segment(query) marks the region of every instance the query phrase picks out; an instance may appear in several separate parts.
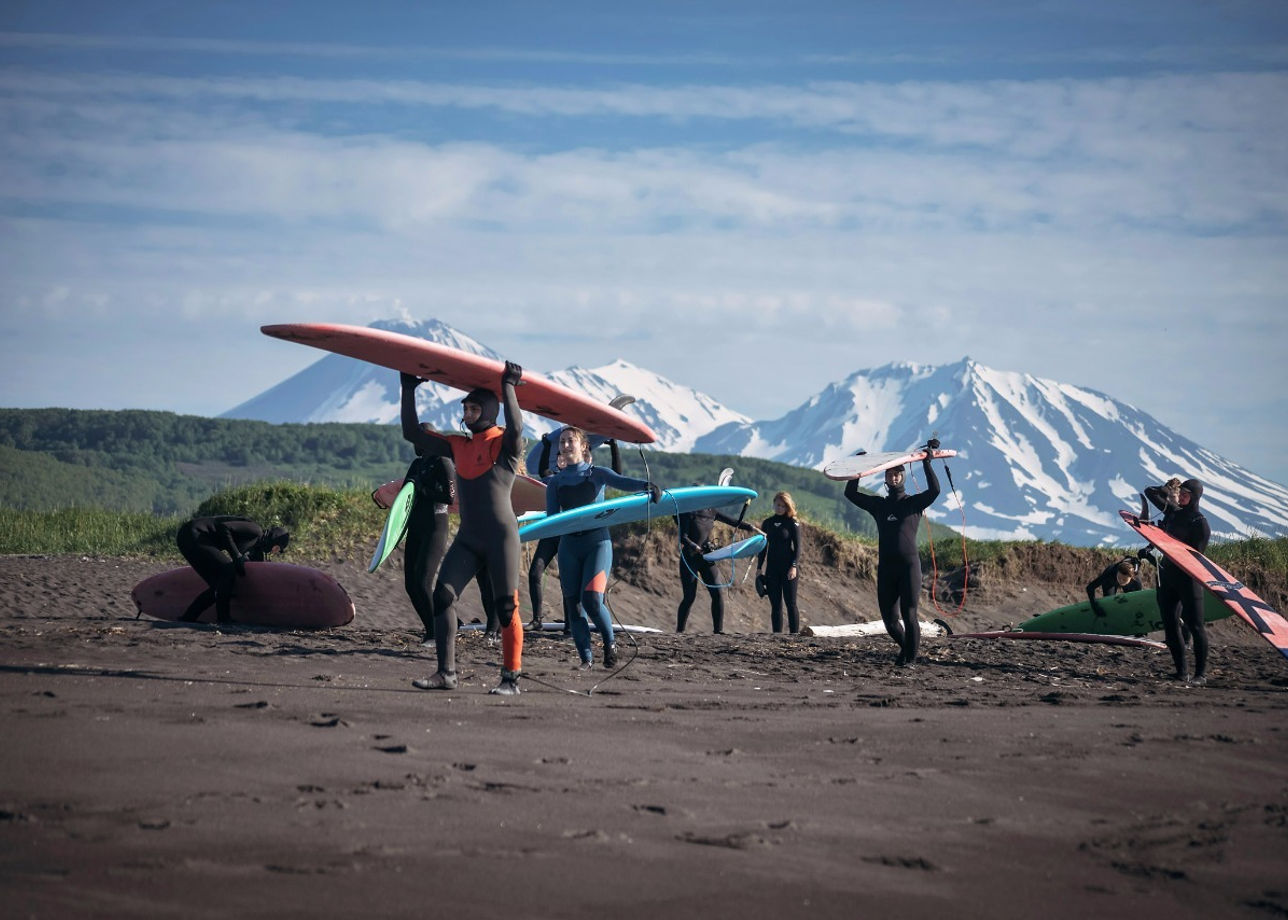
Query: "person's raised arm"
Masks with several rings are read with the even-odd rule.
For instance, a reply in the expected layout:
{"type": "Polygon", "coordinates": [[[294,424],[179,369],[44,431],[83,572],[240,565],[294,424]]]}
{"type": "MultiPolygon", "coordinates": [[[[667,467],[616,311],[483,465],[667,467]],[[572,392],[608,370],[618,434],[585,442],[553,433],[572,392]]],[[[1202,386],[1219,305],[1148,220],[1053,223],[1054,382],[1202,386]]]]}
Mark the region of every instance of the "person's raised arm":
{"type": "Polygon", "coordinates": [[[517,398],[516,387],[522,379],[522,366],[506,360],[501,379],[502,400],[506,421],[505,431],[502,441],[503,451],[517,461],[521,453],[523,421],[521,409],[517,398]]]}
{"type": "Polygon", "coordinates": [[[401,403],[400,410],[400,419],[403,437],[418,448],[427,456],[451,456],[450,445],[443,436],[426,431],[420,423],[415,402],[415,393],[422,380],[415,376],[404,372],[400,374],[401,403]]]}

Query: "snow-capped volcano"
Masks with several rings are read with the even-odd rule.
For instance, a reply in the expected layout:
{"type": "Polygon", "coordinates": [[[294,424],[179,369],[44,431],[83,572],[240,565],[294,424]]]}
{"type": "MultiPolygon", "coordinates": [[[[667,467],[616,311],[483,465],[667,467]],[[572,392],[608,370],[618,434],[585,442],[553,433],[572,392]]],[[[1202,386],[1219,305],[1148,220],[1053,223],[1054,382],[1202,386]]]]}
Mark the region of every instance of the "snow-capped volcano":
{"type": "MultiPolygon", "coordinates": [[[[1028,375],[990,369],[967,358],[953,365],[933,366],[899,363],[853,373],[780,418],[771,421],[727,425],[697,440],[695,451],[753,456],[814,468],[857,450],[898,450],[923,444],[933,434],[960,454],[949,466],[964,507],[968,534],[979,539],[1046,539],[1078,545],[1122,545],[1125,541],[1118,509],[1139,509],[1139,490],[1177,475],[1201,479],[1207,488],[1202,505],[1216,536],[1226,538],[1288,533],[1288,489],[1234,464],[1175,433],[1144,412],[1101,393],[1028,375]]],[[[930,516],[954,526],[961,523],[955,497],[938,501],[930,516]]]]}
{"type": "MultiPolygon", "coordinates": [[[[1202,504],[1217,538],[1288,534],[1288,488],[1259,476],[1178,435],[1142,411],[1096,391],[1018,373],[993,370],[967,358],[950,365],[893,364],[852,373],[778,419],[756,422],[701,393],[622,360],[594,369],[572,368],[547,374],[553,380],[607,402],[623,392],[637,397],[626,410],[647,422],[658,436],[658,450],[746,455],[819,470],[830,460],[858,450],[885,451],[922,445],[933,433],[960,455],[949,464],[956,495],[940,472],[945,493],[929,513],[941,522],[961,527],[963,508],[967,535],[980,539],[1045,539],[1080,545],[1123,545],[1132,542],[1116,511],[1139,508],[1139,490],[1177,475],[1201,479],[1207,488],[1202,504]]],[[[338,355],[328,356],[224,415],[279,423],[309,421],[398,423],[399,376],[390,370],[338,355]]],[[[380,321],[371,326],[414,336],[500,360],[499,354],[444,323],[380,321]]],[[[459,428],[461,391],[430,383],[417,390],[420,419],[443,431],[459,428]]],[[[552,421],[525,413],[525,429],[534,436],[556,426],[552,421]]]]}

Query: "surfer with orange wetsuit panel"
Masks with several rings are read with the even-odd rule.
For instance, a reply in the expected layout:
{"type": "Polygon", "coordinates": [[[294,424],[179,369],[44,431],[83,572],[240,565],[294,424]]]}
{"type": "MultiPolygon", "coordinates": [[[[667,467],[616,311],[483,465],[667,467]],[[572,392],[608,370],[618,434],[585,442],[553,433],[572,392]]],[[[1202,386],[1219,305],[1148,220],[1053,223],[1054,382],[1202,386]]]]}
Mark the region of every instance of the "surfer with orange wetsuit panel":
{"type": "MultiPolygon", "coordinates": [[[[588,617],[593,621],[603,640],[603,663],[605,668],[615,667],[617,658],[611,615],[604,601],[612,558],[612,546],[608,527],[592,527],[587,530],[566,534],[559,539],[558,556],[565,622],[569,623],[583,669],[593,664],[588,617]]],[[[615,471],[592,465],[589,437],[581,428],[564,427],[559,436],[560,469],[547,480],[547,516],[603,501],[606,485],[624,491],[648,491],[653,502],[660,501],[662,489],[650,481],[623,476],[615,471]]]]}
{"type": "Polygon", "coordinates": [[[797,606],[798,567],[802,546],[801,531],[794,503],[789,492],[779,491],[773,498],[774,515],[764,520],[760,528],[767,538],[766,546],[757,557],[756,589],[758,594],[769,598],[771,606],[771,628],[775,634],[783,631],[783,607],[786,606],[788,630],[791,634],[799,633],[799,616],[797,606]]]}
{"type": "MultiPolygon", "coordinates": [[[[711,540],[711,534],[717,521],[739,530],[752,533],[760,532],[755,526],[730,517],[712,508],[676,514],[681,546],[679,569],[683,597],[677,610],[677,633],[684,633],[691,608],[695,600],[699,581],[707,588],[710,597],[713,634],[723,634],[723,586],[717,582],[713,564],[702,557],[715,548],[711,540]]],[[[703,485],[695,481],[694,486],[703,485]]]]}
{"type": "MultiPolygon", "coordinates": [[[[538,539],[528,571],[528,580],[532,611],[532,619],[527,628],[539,630],[543,627],[543,581],[545,570],[556,556],[560,542],[559,535],[538,539]]],[[[562,466],[558,465],[559,440],[564,428],[559,428],[545,434],[529,453],[527,460],[529,475],[535,475],[547,482],[562,466]],[[551,467],[552,445],[556,456],[556,468],[551,467]]],[[[612,471],[620,475],[622,471],[620,451],[616,440],[588,435],[588,443],[591,450],[606,442],[610,446],[611,456],[610,462],[612,471]]],[[[564,616],[564,635],[571,635],[571,625],[569,618],[564,616]]]]}
{"type": "Polygon", "coordinates": [[[1127,558],[1111,564],[1098,576],[1086,585],[1086,592],[1091,606],[1096,616],[1103,617],[1107,615],[1101,607],[1096,597],[1097,589],[1106,598],[1118,593],[1127,593],[1142,590],[1142,584],[1138,576],[1138,564],[1135,559],[1127,558]]]}
{"type": "Polygon", "coordinates": [[[263,561],[267,555],[284,551],[291,537],[285,528],[275,527],[267,532],[253,520],[237,515],[200,516],[183,524],[177,531],[176,538],[178,549],[185,559],[210,587],[194,599],[180,619],[187,622],[195,622],[210,605],[215,604],[217,621],[221,623],[231,622],[229,608],[237,577],[245,574],[246,561],[263,561]]]}
{"type": "Polygon", "coordinates": [[[518,610],[520,544],[510,494],[521,459],[522,415],[514,388],[522,378],[522,367],[507,361],[499,381],[507,424],[503,429],[496,424],[500,407],[495,392],[481,387],[471,391],[462,399],[463,421],[469,435],[441,434],[423,429],[416,414],[415,389],[423,381],[411,374],[400,374],[402,435],[428,456],[450,457],[456,465],[460,525],[442,563],[433,597],[437,671],[427,679],[412,681],[417,688],[445,690],[457,687],[455,660],[456,618],[453,606],[464,586],[484,568],[491,583],[494,609],[502,632],[503,664],[500,683],[490,692],[502,695],[518,695],[523,639],[522,622],[518,610]]]}
{"type": "Polygon", "coordinates": [[[909,494],[905,489],[905,471],[900,465],[885,471],[886,497],[859,491],[859,480],[849,480],[843,493],[850,502],[873,515],[878,531],[877,597],[879,609],[887,631],[900,647],[895,666],[914,668],[919,648],[920,636],[918,604],[921,587],[921,566],[917,543],[917,532],[922,514],[940,494],[940,485],[931,463],[933,452],[941,446],[937,438],[927,441],[925,458],[921,461],[928,486],[921,493],[909,494]]]}
{"type": "MultiPolygon", "coordinates": [[[[1157,599],[1165,633],[1165,640],[1175,664],[1175,679],[1193,685],[1204,685],[1208,650],[1204,619],[1202,585],[1178,566],[1165,559],[1159,561],[1157,599]],[[1189,675],[1183,627],[1188,630],[1195,657],[1193,677],[1189,675]]],[[[1204,485],[1197,479],[1181,481],[1177,477],[1160,486],[1150,486],[1142,494],[1164,514],[1159,525],[1164,532],[1201,553],[1206,550],[1211,536],[1210,525],[1199,507],[1204,485]]]]}

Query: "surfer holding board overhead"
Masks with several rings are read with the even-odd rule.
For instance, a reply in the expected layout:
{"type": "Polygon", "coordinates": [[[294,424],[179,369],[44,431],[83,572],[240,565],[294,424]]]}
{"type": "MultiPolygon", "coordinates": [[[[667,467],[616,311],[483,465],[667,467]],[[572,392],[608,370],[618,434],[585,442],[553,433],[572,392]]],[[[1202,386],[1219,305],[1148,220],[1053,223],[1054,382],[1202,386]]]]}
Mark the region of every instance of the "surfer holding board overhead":
{"type": "Polygon", "coordinates": [[[496,424],[500,406],[496,392],[485,388],[472,389],[461,401],[463,422],[468,435],[442,434],[422,428],[417,413],[414,394],[422,379],[401,372],[401,420],[403,436],[427,456],[450,457],[456,465],[460,522],[458,531],[443,560],[433,596],[436,673],[412,683],[420,689],[451,690],[457,686],[455,655],[457,624],[453,606],[462,589],[483,569],[490,582],[498,621],[502,630],[503,666],[499,685],[490,692],[502,695],[518,695],[523,637],[522,624],[518,609],[520,543],[510,493],[519,468],[521,453],[522,416],[515,390],[522,376],[522,367],[507,361],[498,383],[508,425],[503,429],[496,424]]]}
{"type": "MultiPolygon", "coordinates": [[[[1176,680],[1193,685],[1204,685],[1208,648],[1205,629],[1202,585],[1179,566],[1165,558],[1159,565],[1157,601],[1165,632],[1165,640],[1174,662],[1176,680]],[[1195,663],[1193,678],[1189,673],[1182,624],[1188,628],[1194,651],[1195,663]]],[[[1160,486],[1147,487],[1144,496],[1163,513],[1161,528],[1165,533],[1201,553],[1205,551],[1210,539],[1210,525],[1199,507],[1204,485],[1196,479],[1182,481],[1177,477],[1160,486]]]]}
{"type": "Polygon", "coordinates": [[[917,532],[922,514],[940,494],[940,485],[932,466],[932,459],[941,444],[934,437],[927,442],[922,462],[927,488],[914,496],[906,492],[904,468],[900,465],[885,469],[886,497],[860,492],[858,478],[850,479],[843,494],[851,503],[871,514],[875,520],[878,532],[877,596],[879,610],[888,633],[901,648],[895,664],[901,667],[915,667],[920,642],[920,628],[917,609],[922,578],[917,542],[917,532]]]}

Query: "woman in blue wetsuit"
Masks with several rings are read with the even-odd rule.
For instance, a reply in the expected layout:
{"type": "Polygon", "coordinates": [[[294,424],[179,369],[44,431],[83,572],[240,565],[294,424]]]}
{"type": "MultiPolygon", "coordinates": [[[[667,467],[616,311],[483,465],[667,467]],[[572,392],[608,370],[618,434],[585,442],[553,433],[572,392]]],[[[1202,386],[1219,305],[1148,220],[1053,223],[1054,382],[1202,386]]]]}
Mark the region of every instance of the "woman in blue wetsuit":
{"type": "MultiPolygon", "coordinates": [[[[572,633],[582,667],[590,667],[593,662],[588,616],[594,622],[603,639],[603,664],[607,669],[616,665],[616,648],[611,617],[604,600],[612,557],[612,547],[608,528],[602,526],[562,536],[557,549],[565,619],[572,624],[572,633]]],[[[661,498],[661,488],[647,480],[631,478],[592,464],[587,434],[579,428],[565,427],[559,435],[559,453],[564,465],[547,480],[547,511],[549,515],[602,501],[606,485],[624,491],[648,491],[655,503],[661,498]]]]}
{"type": "Polygon", "coordinates": [[[888,633],[901,648],[895,662],[897,666],[914,667],[918,653],[920,633],[917,607],[921,585],[921,569],[916,537],[922,514],[940,494],[940,485],[931,463],[932,452],[939,447],[939,441],[933,438],[926,444],[926,456],[922,462],[928,488],[912,496],[905,491],[905,474],[902,466],[890,469],[885,472],[886,496],[862,493],[857,479],[847,483],[844,495],[850,502],[871,514],[875,520],[878,532],[877,594],[879,610],[888,633]]]}
{"type": "MultiPolygon", "coordinates": [[[[532,611],[532,621],[527,625],[529,629],[541,630],[543,623],[543,581],[546,568],[556,556],[560,541],[560,536],[539,538],[527,573],[532,611]]],[[[555,472],[552,454],[557,455],[559,451],[559,439],[564,428],[545,433],[529,453],[526,461],[529,475],[536,475],[544,481],[549,479],[555,472]]],[[[606,442],[611,450],[611,469],[620,476],[622,470],[620,453],[617,441],[598,436],[588,436],[588,443],[590,451],[606,442]]],[[[571,627],[570,620],[565,616],[564,634],[569,635],[571,627]]]]}

